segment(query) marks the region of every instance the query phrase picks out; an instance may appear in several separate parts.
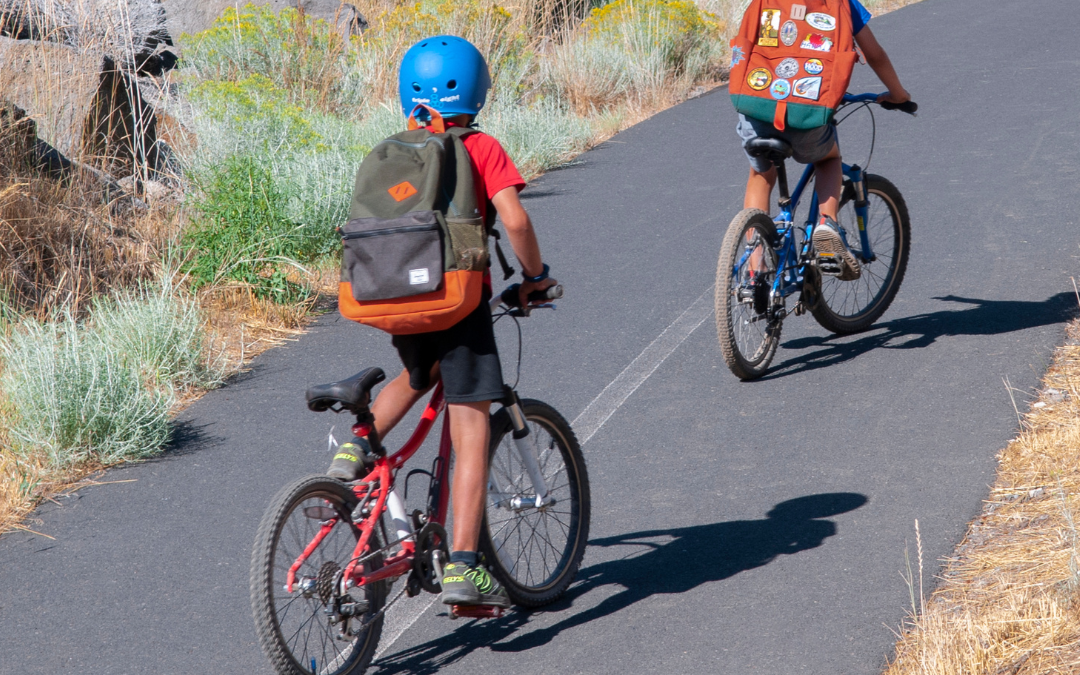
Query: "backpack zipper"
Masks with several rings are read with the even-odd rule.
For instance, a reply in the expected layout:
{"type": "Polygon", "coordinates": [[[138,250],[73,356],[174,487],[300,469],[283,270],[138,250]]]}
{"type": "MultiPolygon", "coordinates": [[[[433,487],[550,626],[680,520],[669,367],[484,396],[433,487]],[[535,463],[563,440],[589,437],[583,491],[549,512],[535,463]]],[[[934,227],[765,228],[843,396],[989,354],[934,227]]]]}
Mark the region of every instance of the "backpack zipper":
{"type": "Polygon", "coordinates": [[[393,228],[387,228],[349,233],[341,232],[341,236],[343,240],[357,239],[390,234],[420,232],[440,229],[438,222],[429,224],[409,226],[393,228]]]}

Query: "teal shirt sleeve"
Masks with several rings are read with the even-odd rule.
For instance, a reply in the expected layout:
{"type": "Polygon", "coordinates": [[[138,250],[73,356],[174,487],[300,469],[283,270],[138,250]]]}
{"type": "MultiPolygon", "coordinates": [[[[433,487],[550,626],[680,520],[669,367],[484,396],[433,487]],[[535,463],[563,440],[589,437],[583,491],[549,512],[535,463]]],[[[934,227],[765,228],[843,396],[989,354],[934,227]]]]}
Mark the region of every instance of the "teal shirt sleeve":
{"type": "Polygon", "coordinates": [[[863,6],[859,0],[849,0],[852,19],[852,34],[857,35],[870,20],[872,16],[870,12],[863,6]]]}

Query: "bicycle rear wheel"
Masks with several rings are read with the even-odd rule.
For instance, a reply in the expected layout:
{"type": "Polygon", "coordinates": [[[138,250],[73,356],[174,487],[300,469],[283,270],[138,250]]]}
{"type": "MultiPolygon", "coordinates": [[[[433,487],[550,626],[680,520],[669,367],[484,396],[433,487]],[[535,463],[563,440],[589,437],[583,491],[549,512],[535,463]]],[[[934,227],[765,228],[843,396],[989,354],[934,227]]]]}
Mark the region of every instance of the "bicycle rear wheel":
{"type": "MultiPolygon", "coordinates": [[[[251,599],[258,637],[264,652],[279,675],[357,675],[365,670],[375,653],[382,630],[381,610],[385,601],[385,582],[351,588],[344,594],[340,593],[340,575],[351,560],[360,533],[350,516],[357,499],[348,486],[324,476],[314,476],[302,479],[282,489],[271,503],[258,529],[252,558],[251,579],[251,599]],[[286,588],[288,570],[314,540],[324,525],[332,522],[332,527],[296,572],[292,594],[286,588]],[[341,623],[342,609],[355,614],[341,623]],[[335,610],[330,616],[327,609],[335,610]]],[[[366,573],[382,567],[382,557],[377,555],[363,563],[366,573]]],[[[372,532],[369,551],[381,548],[377,532],[372,532]]]]}
{"type": "Polygon", "coordinates": [[[733,219],[724,237],[717,269],[715,302],[717,331],[723,357],[730,370],[740,379],[747,380],[762,376],[776,353],[781,330],[781,320],[767,318],[769,296],[778,266],[777,255],[773,245],[777,237],[775,225],[768,215],[757,209],[744,209],[733,219]]]}
{"type": "Polygon", "coordinates": [[[544,606],[558,599],[574,579],[585,551],[590,525],[590,491],[585,463],[575,435],[568,422],[552,407],[539,401],[526,399],[520,402],[529,430],[528,440],[533,447],[547,486],[556,502],[538,509],[531,505],[536,496],[533,484],[522,462],[513,437],[513,425],[505,407],[492,416],[487,505],[480,540],[480,548],[489,564],[493,575],[502,583],[513,603],[528,607],[544,606]]]}
{"type": "Polygon", "coordinates": [[[869,203],[866,227],[874,260],[864,261],[861,250],[861,242],[854,206],[855,191],[850,181],[845,181],[837,220],[853,253],[859,258],[862,271],[859,280],[841,281],[834,277],[821,277],[820,298],[811,310],[814,317],[823,328],[838,334],[849,334],[867,329],[886,311],[898,292],[906,270],[910,248],[910,223],[906,203],[895,186],[885,178],[870,173],[865,176],[869,203]]]}

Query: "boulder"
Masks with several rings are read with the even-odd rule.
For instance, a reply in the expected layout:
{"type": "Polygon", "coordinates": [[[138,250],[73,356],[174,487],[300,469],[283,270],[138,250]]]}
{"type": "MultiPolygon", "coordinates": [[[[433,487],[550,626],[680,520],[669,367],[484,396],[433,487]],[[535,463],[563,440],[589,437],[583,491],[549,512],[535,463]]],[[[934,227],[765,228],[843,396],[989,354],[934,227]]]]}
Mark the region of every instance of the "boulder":
{"type": "Polygon", "coordinates": [[[157,113],[144,98],[133,75],[122,69],[106,54],[49,42],[0,38],[0,99],[22,109],[36,125],[36,136],[49,150],[41,156],[47,159],[48,173],[68,170],[64,162],[70,161],[118,175],[142,171],[155,172],[169,163],[168,148],[157,139],[157,113]]]}
{"type": "Polygon", "coordinates": [[[0,98],[13,103],[27,112],[37,125],[37,135],[68,157],[80,155],[84,134],[94,106],[97,92],[101,86],[105,55],[100,52],[81,51],[61,44],[29,40],[18,40],[0,37],[0,98]]]}

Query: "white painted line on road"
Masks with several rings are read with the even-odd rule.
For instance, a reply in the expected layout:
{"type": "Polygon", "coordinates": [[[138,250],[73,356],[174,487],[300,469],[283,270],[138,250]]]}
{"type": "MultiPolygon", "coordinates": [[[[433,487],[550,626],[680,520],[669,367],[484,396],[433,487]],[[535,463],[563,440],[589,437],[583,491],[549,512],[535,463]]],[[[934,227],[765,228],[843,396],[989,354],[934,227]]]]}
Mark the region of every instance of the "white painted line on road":
{"type": "MultiPolygon", "coordinates": [[[[704,293],[633,360],[575,419],[571,425],[579,439],[580,445],[584,446],[618,409],[659,367],[713,312],[713,287],[709,287],[704,293]]],[[[422,595],[413,598],[404,598],[387,612],[382,639],[374,660],[381,657],[437,600],[438,596],[433,596],[429,599],[422,595]]]]}
{"type": "Polygon", "coordinates": [[[425,593],[414,597],[403,596],[401,600],[387,611],[384,621],[383,636],[373,661],[379,659],[396,641],[407,630],[437,601],[438,596],[425,593]]]}
{"type": "Polygon", "coordinates": [[[713,312],[713,290],[711,286],[627,366],[578,416],[571,424],[582,446],[596,433],[617,410],[648,378],[713,312]]]}

